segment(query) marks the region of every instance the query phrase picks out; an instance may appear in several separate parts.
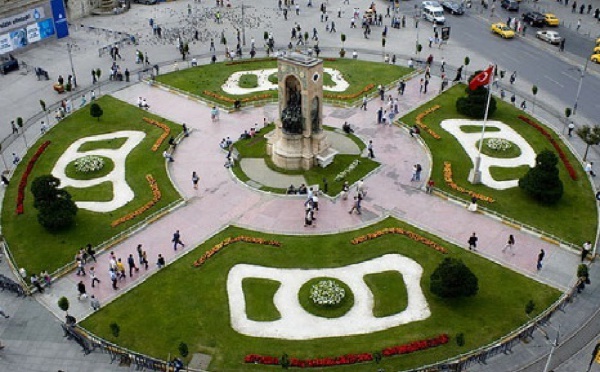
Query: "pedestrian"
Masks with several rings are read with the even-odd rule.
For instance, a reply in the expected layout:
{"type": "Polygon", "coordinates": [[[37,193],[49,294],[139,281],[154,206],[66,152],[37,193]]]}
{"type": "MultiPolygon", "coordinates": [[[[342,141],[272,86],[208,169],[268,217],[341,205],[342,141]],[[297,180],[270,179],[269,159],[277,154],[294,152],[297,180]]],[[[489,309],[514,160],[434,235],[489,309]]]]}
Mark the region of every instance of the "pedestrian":
{"type": "Polygon", "coordinates": [[[545,252],[544,249],[541,249],[539,255],[538,253],[537,264],[537,269],[538,271],[541,270],[542,266],[542,263],[545,256],[545,252]]]}
{"type": "Polygon", "coordinates": [[[82,282],[84,281],[80,281],[77,285],[78,295],[78,300],[85,299],[87,298],[86,288],[84,283],[82,282]]]}
{"type": "Polygon", "coordinates": [[[158,254],[157,265],[158,268],[160,269],[165,266],[165,260],[162,254],[158,254]]]}
{"type": "Polygon", "coordinates": [[[95,285],[96,281],[99,285],[101,281],[96,276],[94,267],[92,267],[89,269],[89,273],[91,280],[91,287],[94,288],[95,288],[95,285]]]}
{"type": "Polygon", "coordinates": [[[476,250],[478,239],[475,232],[474,231],[468,240],[469,248],[469,250],[476,250]]]}
{"type": "Polygon", "coordinates": [[[51,287],[52,281],[51,277],[45,269],[40,275],[41,279],[44,281],[46,288],[47,288],[51,287]]]}
{"type": "Polygon", "coordinates": [[[352,214],[355,210],[356,212],[356,213],[360,215],[361,213],[361,207],[360,202],[361,204],[361,200],[360,196],[355,196],[353,205],[350,211],[349,210],[349,214],[352,214]]]}
{"type": "Polygon", "coordinates": [[[46,133],[48,129],[48,125],[43,121],[41,121],[40,132],[42,135],[46,133]]]}
{"type": "Polygon", "coordinates": [[[380,107],[377,112],[377,124],[381,124],[383,120],[383,107],[380,107]]]}
{"type": "Polygon", "coordinates": [[[572,133],[575,128],[575,126],[573,122],[570,122],[568,126],[568,136],[571,137],[572,137],[572,133]]]}
{"type": "Polygon", "coordinates": [[[420,78],[420,83],[419,94],[422,94],[424,89],[424,79],[422,78],[420,78]]]}
{"type": "Polygon", "coordinates": [[[89,242],[86,246],[86,252],[89,257],[96,263],[97,261],[95,255],[96,252],[95,251],[90,243],[89,242]]]}
{"type": "Polygon", "coordinates": [[[581,262],[583,263],[592,249],[592,246],[591,241],[586,241],[583,245],[581,255],[581,262]]]}
{"type": "Polygon", "coordinates": [[[581,27],[581,19],[578,19],[576,29],[576,30],[578,33],[581,27]]]}
{"type": "Polygon", "coordinates": [[[10,318],[10,316],[5,313],[4,309],[0,306],[0,315],[1,315],[6,318],[10,318]]]}
{"type": "Polygon", "coordinates": [[[423,88],[424,86],[423,93],[424,94],[428,93],[427,92],[427,90],[429,83],[429,79],[426,78],[424,82],[423,88]]]}
{"type": "Polygon", "coordinates": [[[596,175],[594,171],[593,170],[593,162],[587,162],[584,168],[585,172],[589,174],[592,177],[596,177],[596,175]]]}
{"type": "Polygon", "coordinates": [[[126,279],[126,274],[125,267],[121,259],[122,258],[118,258],[116,266],[117,268],[117,273],[120,281],[126,279]]]}
{"type": "Polygon", "coordinates": [[[509,79],[509,81],[511,85],[515,83],[516,79],[517,73],[515,70],[511,75],[509,79]]]}
{"type": "Polygon", "coordinates": [[[137,273],[139,271],[139,267],[136,266],[134,256],[133,258],[133,254],[130,254],[127,260],[129,269],[129,276],[132,277],[133,275],[133,273],[134,269],[137,273]]]}
{"type": "Polygon", "coordinates": [[[513,93],[511,96],[510,100],[513,105],[515,105],[516,97],[517,96],[513,93]]]}
{"type": "Polygon", "coordinates": [[[314,213],[313,208],[309,205],[308,204],[305,210],[305,220],[304,227],[306,227],[311,226],[316,227],[316,224],[313,224],[314,220],[314,213]]]}
{"type": "Polygon", "coordinates": [[[429,179],[429,180],[426,185],[426,193],[428,194],[432,194],[432,192],[435,186],[435,183],[433,179],[429,179]]]}
{"type": "Polygon", "coordinates": [[[115,269],[111,267],[109,270],[110,279],[112,283],[112,287],[115,291],[116,290],[118,289],[117,282],[117,274],[115,269]]]}
{"type": "Polygon", "coordinates": [[[342,200],[347,200],[348,197],[349,187],[348,181],[345,181],[342,188],[341,195],[342,200]]]}
{"type": "Polygon", "coordinates": [[[373,142],[374,141],[370,140],[368,146],[367,145],[368,153],[369,158],[373,159],[375,158],[374,153],[373,146],[373,142]]]}
{"type": "Polygon", "coordinates": [[[180,245],[183,247],[181,248],[185,247],[185,244],[182,242],[180,232],[181,231],[177,230],[176,231],[173,235],[172,239],[173,247],[175,251],[177,250],[177,246],[180,245]]]}
{"type": "Polygon", "coordinates": [[[37,288],[40,293],[44,293],[44,290],[40,283],[38,278],[36,274],[33,274],[30,279],[30,284],[37,288]]]}
{"type": "Polygon", "coordinates": [[[400,95],[403,95],[404,93],[404,89],[405,91],[406,84],[405,80],[401,80],[399,84],[398,90],[400,95]]]}
{"type": "Polygon", "coordinates": [[[563,38],[562,38],[560,42],[559,49],[560,52],[563,52],[564,50],[565,44],[565,40],[567,39],[563,38]]]}
{"type": "Polygon", "coordinates": [[[15,153],[12,153],[13,159],[13,165],[17,165],[20,161],[20,157],[15,153]]]}
{"type": "Polygon", "coordinates": [[[199,178],[196,171],[193,171],[192,176],[193,189],[194,188],[196,191],[198,188],[198,186],[199,178]]]}
{"type": "Polygon", "coordinates": [[[97,311],[100,307],[100,303],[98,299],[93,295],[91,295],[90,300],[90,305],[94,311],[97,311]]]}
{"type": "Polygon", "coordinates": [[[416,170],[415,177],[415,181],[420,181],[421,174],[422,170],[422,166],[420,164],[416,164],[416,170]]]}
{"type": "Polygon", "coordinates": [[[514,256],[513,247],[514,249],[515,240],[513,235],[511,234],[510,233],[507,243],[502,250],[503,254],[508,248],[512,253],[514,256]]]}
{"type": "Polygon", "coordinates": [[[77,264],[76,273],[77,276],[83,275],[84,276],[86,275],[85,268],[85,262],[83,258],[80,254],[78,254],[76,260],[77,264]]]}

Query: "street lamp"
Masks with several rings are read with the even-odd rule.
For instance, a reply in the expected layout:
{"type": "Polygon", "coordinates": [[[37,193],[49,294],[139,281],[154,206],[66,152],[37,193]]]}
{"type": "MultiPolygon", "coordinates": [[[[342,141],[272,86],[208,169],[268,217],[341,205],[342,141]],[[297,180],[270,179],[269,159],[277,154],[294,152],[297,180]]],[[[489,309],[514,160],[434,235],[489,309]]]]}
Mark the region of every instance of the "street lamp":
{"type": "Polygon", "coordinates": [[[583,70],[578,67],[575,69],[580,72],[580,78],[579,82],[575,101],[573,109],[573,115],[575,115],[577,110],[578,102],[582,86],[583,79],[587,70],[587,68],[589,60],[586,57],[586,62],[584,66],[583,70]]]}
{"type": "Polygon", "coordinates": [[[242,20],[241,18],[242,26],[242,40],[243,46],[246,46],[245,30],[245,26],[244,9],[244,4],[242,0],[241,7],[241,14],[242,20]]]}
{"type": "Polygon", "coordinates": [[[73,45],[71,43],[67,43],[67,49],[70,62],[71,69],[73,78],[73,88],[76,88],[77,86],[76,80],[76,76],[73,63],[71,50],[73,45]]]}
{"type": "MultiPolygon", "coordinates": [[[[553,354],[555,350],[559,343],[560,325],[556,328],[548,324],[548,325],[556,330],[556,336],[551,348],[547,361],[545,365],[544,370],[543,372],[548,372],[550,369],[550,365],[553,354]]],[[[549,339],[548,334],[544,332],[546,339],[549,339]]]]}

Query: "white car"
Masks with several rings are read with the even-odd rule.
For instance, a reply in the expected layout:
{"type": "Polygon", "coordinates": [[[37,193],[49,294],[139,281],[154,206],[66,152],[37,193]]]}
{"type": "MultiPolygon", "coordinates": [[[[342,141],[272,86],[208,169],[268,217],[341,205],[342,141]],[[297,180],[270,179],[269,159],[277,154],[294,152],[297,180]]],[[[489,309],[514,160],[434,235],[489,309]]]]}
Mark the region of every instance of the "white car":
{"type": "Polygon", "coordinates": [[[550,31],[542,30],[544,31],[539,31],[536,33],[536,37],[551,44],[557,45],[560,44],[560,43],[562,39],[558,32],[554,31],[550,31]]]}

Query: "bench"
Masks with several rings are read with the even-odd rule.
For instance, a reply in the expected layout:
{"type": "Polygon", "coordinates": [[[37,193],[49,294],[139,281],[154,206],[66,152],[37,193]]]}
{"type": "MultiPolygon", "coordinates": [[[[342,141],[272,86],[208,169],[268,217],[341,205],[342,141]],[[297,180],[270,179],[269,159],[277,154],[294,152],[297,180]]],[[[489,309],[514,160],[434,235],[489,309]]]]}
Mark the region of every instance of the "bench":
{"type": "Polygon", "coordinates": [[[338,151],[331,148],[327,149],[327,150],[316,156],[317,161],[320,167],[324,168],[331,164],[333,161],[335,156],[339,153],[338,151]]]}

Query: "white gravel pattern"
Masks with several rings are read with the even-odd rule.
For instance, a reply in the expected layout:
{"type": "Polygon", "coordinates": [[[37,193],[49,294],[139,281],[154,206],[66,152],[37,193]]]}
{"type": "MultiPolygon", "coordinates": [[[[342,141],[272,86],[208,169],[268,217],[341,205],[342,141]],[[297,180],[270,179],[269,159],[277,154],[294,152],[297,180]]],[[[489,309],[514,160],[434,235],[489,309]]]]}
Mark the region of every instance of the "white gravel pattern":
{"type": "Polygon", "coordinates": [[[389,254],[364,262],[336,268],[310,269],[290,269],[274,268],[245,264],[237,264],[228,272],[227,285],[231,322],[233,329],[242,334],[250,336],[294,340],[305,340],[329,337],[340,337],[370,333],[425,319],[431,315],[426,299],[420,286],[420,281],[423,269],[416,261],[398,254],[389,254]],[[303,284],[316,277],[330,277],[338,279],[348,285],[354,295],[354,306],[344,316],[337,318],[324,318],[312,315],[304,310],[298,301],[298,293],[303,284]],[[366,275],[386,271],[397,271],[401,273],[407,288],[408,298],[408,306],[404,311],[390,316],[377,318],[373,316],[374,296],[362,278],[366,275]],[[263,278],[277,281],[281,284],[274,296],[273,301],[281,315],[280,319],[273,321],[255,321],[248,319],[242,281],[246,278],[263,278]]]}
{"type": "MultiPolygon", "coordinates": [[[[277,68],[272,69],[252,70],[234,72],[222,86],[223,91],[229,94],[236,95],[242,95],[261,91],[274,90],[278,89],[278,85],[270,82],[268,78],[272,73],[277,73],[277,68]],[[254,88],[243,88],[239,86],[240,77],[247,74],[253,74],[258,76],[258,86],[254,88]]],[[[333,86],[329,86],[323,85],[323,90],[337,92],[342,92],[349,88],[349,83],[344,78],[340,71],[330,68],[324,68],[324,71],[330,74],[335,85],[333,86]]]]}
{"type": "MultiPolygon", "coordinates": [[[[491,166],[504,167],[517,167],[523,165],[534,166],[536,156],[535,152],[528,142],[518,133],[509,126],[499,121],[487,121],[486,128],[494,127],[499,129],[499,131],[490,132],[486,131],[483,138],[500,138],[508,140],[515,144],[520,148],[521,152],[520,156],[513,158],[497,158],[481,154],[481,161],[480,166],[482,183],[491,188],[502,190],[518,186],[518,179],[501,181],[497,181],[492,178],[489,169],[491,166]]],[[[482,121],[458,119],[448,119],[441,122],[441,127],[453,135],[458,141],[471,159],[473,165],[478,153],[478,148],[477,143],[481,137],[481,131],[470,133],[463,132],[460,127],[466,125],[475,125],[482,126],[482,121]]]]}
{"type": "Polygon", "coordinates": [[[84,202],[75,202],[79,208],[86,209],[95,212],[108,212],[113,211],[125,205],[133,199],[135,195],[132,189],[127,183],[125,176],[125,161],[127,156],[144,138],[147,135],[141,131],[119,131],[115,132],[81,138],[72,143],[66,151],[61,156],[56,163],[51,174],[61,180],[61,187],[65,187],[70,186],[78,188],[86,188],[100,184],[107,181],[112,182],[113,186],[113,199],[109,201],[95,202],[88,201],[84,202]],[[103,156],[111,159],[114,163],[114,169],[108,174],[102,177],[89,180],[77,180],[69,177],[64,173],[68,164],[76,159],[87,155],[94,155],[103,156]],[[85,143],[113,139],[118,138],[127,138],[126,142],[118,149],[98,149],[81,152],[77,150],[85,143]]]}

